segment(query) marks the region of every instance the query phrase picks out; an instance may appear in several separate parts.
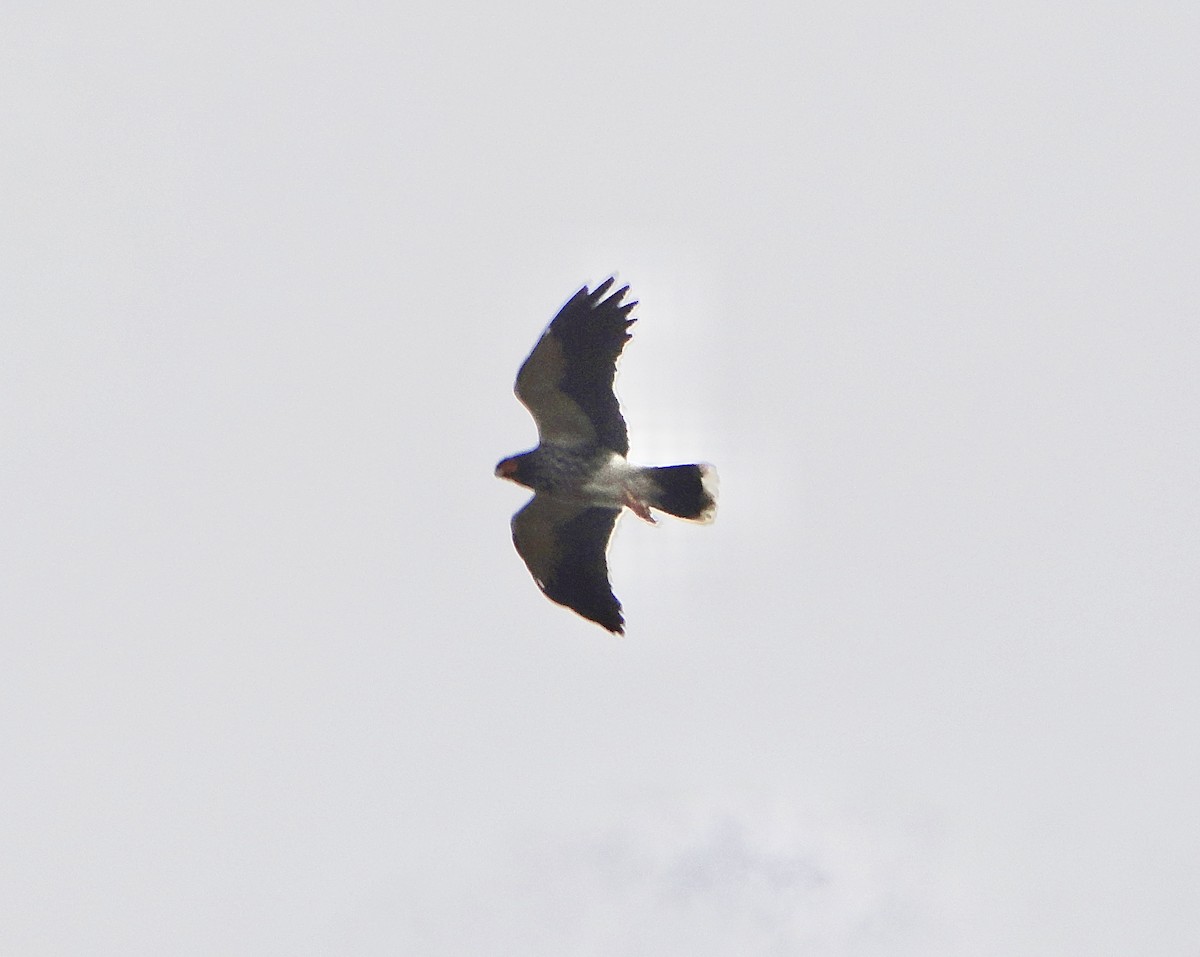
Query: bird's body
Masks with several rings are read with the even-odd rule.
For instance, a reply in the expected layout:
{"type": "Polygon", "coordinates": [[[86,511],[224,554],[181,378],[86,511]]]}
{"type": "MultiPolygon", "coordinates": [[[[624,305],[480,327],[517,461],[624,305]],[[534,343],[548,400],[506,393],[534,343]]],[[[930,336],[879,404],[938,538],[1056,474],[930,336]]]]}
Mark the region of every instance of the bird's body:
{"type": "Polygon", "coordinates": [[[536,449],[500,461],[495,474],[534,490],[534,498],[512,518],[513,542],[544,594],[613,632],[623,633],[621,608],[608,583],[606,548],[617,519],[625,506],[652,524],[652,507],[702,524],[713,521],[716,507],[716,472],[708,464],[642,468],[627,462],[628,442],[626,426],[612,388],[616,361],[628,339],[629,313],[636,303],[620,304],[628,286],[603,299],[613,282],[611,278],[590,293],[585,286],[561,309],[518,372],[516,394],[537,421],[540,442],[536,449]]]}

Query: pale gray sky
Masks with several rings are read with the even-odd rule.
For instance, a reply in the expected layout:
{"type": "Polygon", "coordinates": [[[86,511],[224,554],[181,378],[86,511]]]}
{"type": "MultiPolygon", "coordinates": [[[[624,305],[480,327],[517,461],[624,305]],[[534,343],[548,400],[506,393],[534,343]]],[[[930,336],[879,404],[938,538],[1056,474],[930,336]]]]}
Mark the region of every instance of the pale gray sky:
{"type": "Polygon", "coordinates": [[[1200,15],[1193,4],[548,4],[314,4],[16,4],[0,38],[0,322],[0,562],[0,953],[21,954],[814,955],[1089,957],[1200,953],[1200,225],[1200,15]],[[536,433],[510,389],[518,365],[564,299],[615,270],[642,304],[618,383],[639,462],[713,461],[722,473],[722,510],[714,527],[623,521],[609,559],[630,635],[614,639],[540,596],[509,542],[508,520],[525,495],[491,475],[497,459],[530,446],[536,433]]]}

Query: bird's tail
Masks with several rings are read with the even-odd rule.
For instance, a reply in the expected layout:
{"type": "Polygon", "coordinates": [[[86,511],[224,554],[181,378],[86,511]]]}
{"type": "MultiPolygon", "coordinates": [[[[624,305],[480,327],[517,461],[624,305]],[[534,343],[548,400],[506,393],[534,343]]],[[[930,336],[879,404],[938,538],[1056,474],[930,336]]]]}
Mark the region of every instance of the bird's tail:
{"type": "Polygon", "coordinates": [[[645,469],[652,486],[647,505],[681,518],[706,524],[714,520],[717,506],[718,478],[714,467],[707,464],[688,464],[645,469]]]}

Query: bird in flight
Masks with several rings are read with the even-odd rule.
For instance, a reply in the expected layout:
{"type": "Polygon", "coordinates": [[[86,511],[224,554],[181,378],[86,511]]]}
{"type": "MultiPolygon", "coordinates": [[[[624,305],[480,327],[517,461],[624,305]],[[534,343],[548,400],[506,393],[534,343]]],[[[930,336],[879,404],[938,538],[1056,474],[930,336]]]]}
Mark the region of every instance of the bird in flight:
{"type": "Polygon", "coordinates": [[[515,548],[545,596],[614,633],[624,634],[622,609],[609,584],[606,554],[613,529],[624,508],[654,525],[653,508],[696,523],[712,523],[716,510],[717,474],[707,463],[644,468],[627,462],[628,432],[613,390],[616,362],[630,336],[630,313],[637,302],[622,303],[628,285],[605,297],[615,280],[610,278],[591,291],[583,286],[559,311],[517,373],[514,393],[534,417],[540,439],[536,449],[501,460],[494,473],[535,491],[533,498],[512,517],[511,528],[515,548]]]}

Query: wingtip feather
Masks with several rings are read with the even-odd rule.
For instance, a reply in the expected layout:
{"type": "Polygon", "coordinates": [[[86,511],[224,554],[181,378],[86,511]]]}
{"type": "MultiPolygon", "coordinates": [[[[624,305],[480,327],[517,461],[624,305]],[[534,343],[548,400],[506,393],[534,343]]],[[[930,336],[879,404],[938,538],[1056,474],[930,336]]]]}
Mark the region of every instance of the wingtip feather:
{"type": "MultiPolygon", "coordinates": [[[[613,284],[615,281],[615,276],[611,276],[597,286],[591,293],[591,297],[598,301],[613,284]]],[[[621,295],[619,291],[616,295],[621,295]]]]}

